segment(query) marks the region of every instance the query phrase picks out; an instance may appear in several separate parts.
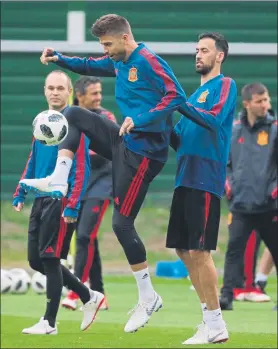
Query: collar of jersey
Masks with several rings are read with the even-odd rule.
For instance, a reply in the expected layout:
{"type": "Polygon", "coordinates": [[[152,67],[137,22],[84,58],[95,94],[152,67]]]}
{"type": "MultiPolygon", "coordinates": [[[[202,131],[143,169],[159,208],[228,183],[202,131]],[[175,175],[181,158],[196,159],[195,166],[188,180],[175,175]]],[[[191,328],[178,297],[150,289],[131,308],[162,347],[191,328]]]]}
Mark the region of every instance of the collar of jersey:
{"type": "Polygon", "coordinates": [[[223,78],[225,76],[222,74],[220,74],[218,75],[213,78],[209,80],[204,84],[201,86],[202,88],[208,85],[209,84],[214,82],[215,80],[223,78]]]}
{"type": "Polygon", "coordinates": [[[133,61],[137,56],[140,50],[142,50],[144,47],[145,49],[145,47],[144,43],[138,43],[138,47],[132,52],[127,61],[124,62],[124,64],[127,64],[133,61]]]}

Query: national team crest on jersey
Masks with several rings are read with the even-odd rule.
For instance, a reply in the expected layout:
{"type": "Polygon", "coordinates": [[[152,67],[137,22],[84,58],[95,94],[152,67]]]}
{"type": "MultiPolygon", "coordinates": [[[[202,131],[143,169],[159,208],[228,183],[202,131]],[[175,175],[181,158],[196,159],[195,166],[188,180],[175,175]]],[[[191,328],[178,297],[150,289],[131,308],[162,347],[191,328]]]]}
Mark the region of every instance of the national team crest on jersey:
{"type": "Polygon", "coordinates": [[[130,69],[129,72],[128,80],[131,82],[134,82],[138,80],[137,72],[137,68],[134,67],[130,69]]]}
{"type": "Polygon", "coordinates": [[[208,95],[209,93],[209,91],[207,90],[203,92],[202,92],[197,101],[199,103],[205,103],[208,95]]]}
{"type": "Polygon", "coordinates": [[[268,133],[266,131],[262,131],[260,132],[259,132],[257,140],[257,142],[260,146],[264,146],[268,144],[268,133]]]}

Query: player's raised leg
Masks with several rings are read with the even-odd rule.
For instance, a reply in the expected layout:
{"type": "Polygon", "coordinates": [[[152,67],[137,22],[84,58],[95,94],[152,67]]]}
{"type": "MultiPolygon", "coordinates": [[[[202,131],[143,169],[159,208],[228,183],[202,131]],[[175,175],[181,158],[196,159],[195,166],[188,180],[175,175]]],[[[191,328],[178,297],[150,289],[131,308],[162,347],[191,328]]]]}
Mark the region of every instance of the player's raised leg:
{"type": "Polygon", "coordinates": [[[24,179],[20,181],[20,185],[31,190],[33,189],[40,192],[47,193],[50,195],[60,193],[60,197],[64,197],[67,193],[68,184],[67,184],[70,171],[72,165],[72,161],[80,143],[81,135],[83,132],[90,140],[90,148],[97,153],[110,160],[112,159],[112,145],[119,140],[119,126],[110,120],[103,118],[98,114],[76,106],[67,109],[64,114],[68,120],[69,126],[68,134],[65,140],[59,146],[58,156],[54,172],[49,177],[37,179],[24,179]]]}

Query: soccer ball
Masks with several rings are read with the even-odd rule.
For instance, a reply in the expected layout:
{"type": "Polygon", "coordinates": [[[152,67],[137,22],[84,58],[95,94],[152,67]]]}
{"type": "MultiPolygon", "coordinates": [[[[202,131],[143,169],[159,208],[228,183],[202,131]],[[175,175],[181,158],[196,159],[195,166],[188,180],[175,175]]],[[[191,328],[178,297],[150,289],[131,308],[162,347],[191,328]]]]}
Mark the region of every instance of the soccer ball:
{"type": "Polygon", "coordinates": [[[11,292],[17,294],[24,294],[29,290],[31,281],[31,277],[29,275],[26,270],[19,268],[15,268],[10,270],[10,274],[12,278],[13,281],[12,282],[11,292]]]}
{"type": "Polygon", "coordinates": [[[59,112],[52,110],[47,110],[38,114],[34,120],[32,124],[33,130],[33,134],[36,139],[43,144],[49,146],[54,146],[59,144],[66,138],[68,131],[68,124],[67,120],[64,115],[59,112]]]}
{"type": "Polygon", "coordinates": [[[7,293],[11,291],[12,286],[13,282],[12,276],[10,275],[9,271],[5,270],[6,269],[1,269],[1,294],[7,293]]]}
{"type": "Polygon", "coordinates": [[[31,280],[31,286],[34,291],[38,294],[44,294],[46,291],[46,276],[42,274],[39,272],[35,272],[31,280]]]}

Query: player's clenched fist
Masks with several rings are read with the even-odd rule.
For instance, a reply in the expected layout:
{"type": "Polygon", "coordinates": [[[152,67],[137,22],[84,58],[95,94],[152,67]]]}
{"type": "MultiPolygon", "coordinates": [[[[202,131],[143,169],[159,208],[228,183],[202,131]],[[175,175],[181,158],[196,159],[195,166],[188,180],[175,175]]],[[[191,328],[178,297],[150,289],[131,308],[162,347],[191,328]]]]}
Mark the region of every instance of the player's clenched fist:
{"type": "Polygon", "coordinates": [[[48,65],[48,62],[56,62],[58,59],[58,55],[54,56],[54,49],[52,48],[45,48],[42,53],[40,60],[42,64],[48,65]]]}

